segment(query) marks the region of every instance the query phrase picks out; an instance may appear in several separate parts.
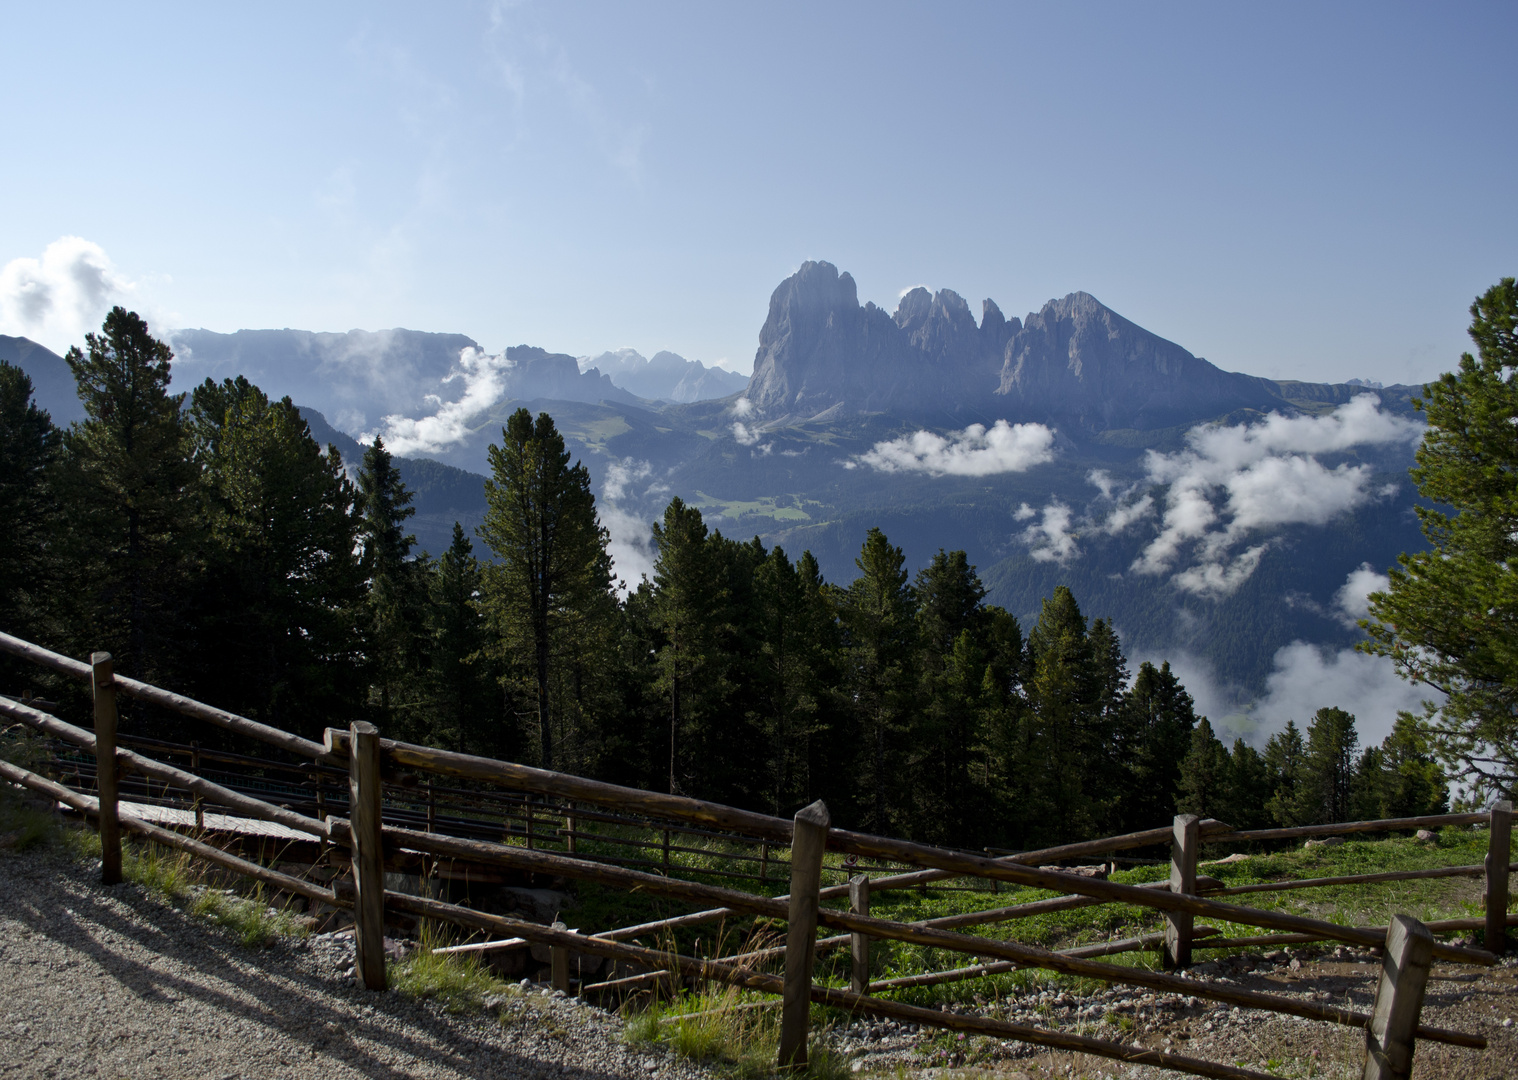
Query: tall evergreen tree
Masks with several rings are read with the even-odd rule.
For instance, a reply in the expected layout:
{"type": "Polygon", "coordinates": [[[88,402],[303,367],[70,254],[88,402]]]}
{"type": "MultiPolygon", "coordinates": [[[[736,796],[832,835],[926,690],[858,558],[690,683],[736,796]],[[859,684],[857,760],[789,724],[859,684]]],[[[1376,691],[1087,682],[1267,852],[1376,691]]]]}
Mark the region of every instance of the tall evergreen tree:
{"type": "Polygon", "coordinates": [[[512,658],[525,655],[535,705],[540,762],[545,769],[555,767],[553,712],[555,669],[572,657],[576,638],[613,616],[615,606],[607,532],[598,521],[588,471],[583,464],[570,465],[570,455],[549,413],[540,413],[535,422],[527,408],[516,410],[502,430],[502,444],[489,447],[492,475],[486,482],[487,512],[479,533],[498,558],[485,577],[487,596],[512,658]]]}
{"type": "Polygon", "coordinates": [[[900,823],[901,775],[897,768],[900,741],[913,714],[916,679],[911,663],[916,643],[914,605],[903,554],[877,527],[870,529],[855,564],[861,573],[838,598],[845,643],[846,691],[854,706],[859,755],[854,773],[866,826],[876,831],[888,831],[900,823]]]}
{"type": "Polygon", "coordinates": [[[1305,775],[1306,747],[1299,729],[1290,718],[1284,730],[1271,736],[1267,743],[1264,758],[1272,793],[1267,803],[1267,810],[1274,822],[1281,827],[1292,827],[1308,823],[1302,815],[1302,791],[1305,775]]]}
{"type": "Polygon", "coordinates": [[[1352,791],[1358,740],[1354,716],[1338,708],[1326,707],[1318,710],[1309,726],[1302,782],[1298,792],[1299,817],[1307,823],[1329,823],[1349,820],[1353,815],[1352,791]]]}
{"type": "Polygon", "coordinates": [[[1220,817],[1239,829],[1267,828],[1271,822],[1267,806],[1272,793],[1269,769],[1262,755],[1240,739],[1236,739],[1230,755],[1227,792],[1220,817]]]}
{"type": "Polygon", "coordinates": [[[1437,689],[1448,697],[1437,710],[1430,707],[1431,733],[1446,761],[1479,788],[1518,798],[1518,580],[1511,570],[1518,560],[1518,364],[1518,281],[1508,276],[1472,303],[1470,332],[1479,356],[1462,355],[1457,372],[1442,375],[1415,404],[1429,419],[1412,474],[1423,500],[1416,508],[1429,549],[1400,556],[1386,592],[1371,594],[1366,649],[1391,657],[1402,677],[1437,689]]]}
{"type": "Polygon", "coordinates": [[[1142,664],[1125,701],[1129,745],[1125,755],[1129,767],[1124,781],[1120,831],[1133,831],[1162,825],[1172,817],[1179,792],[1183,763],[1191,749],[1192,730],[1196,723],[1192,699],[1166,661],[1157,669],[1147,661],[1142,664]]]}
{"type": "Polygon", "coordinates": [[[325,726],[358,717],[362,698],[360,613],[364,575],[356,552],[359,522],[355,493],[335,446],[323,453],[290,399],[274,402],[240,376],[218,384],[209,379],[194,391],[189,417],[207,529],[203,573],[193,609],[198,630],[189,652],[198,658],[196,678],[214,700],[279,727],[317,737],[325,726]]]}
{"type": "Polygon", "coordinates": [[[185,426],[180,411],[184,395],[168,394],[172,353],[168,345],[154,338],[141,317],[118,306],[105,317],[101,334],[87,334],[85,350],[73,346],[65,356],[75,378],[87,417],[65,435],[64,501],[69,511],[69,554],[80,588],[68,590],[64,599],[73,608],[68,621],[94,635],[85,648],[106,648],[116,654],[118,669],[146,678],[165,678],[183,639],[179,616],[190,577],[194,545],[193,490],[195,475],[189,461],[185,426]]]}
{"type": "Polygon", "coordinates": [[[404,532],[404,522],[415,513],[411,497],[381,439],[377,437],[364,454],[357,481],[362,522],[360,534],[368,586],[365,602],[367,646],[371,687],[382,726],[396,720],[398,709],[410,714],[400,718],[402,734],[413,738],[422,734],[421,717],[414,715],[422,670],[423,622],[425,568],[410,558],[415,537],[404,532]]]}
{"type": "Polygon", "coordinates": [[[445,748],[510,759],[517,748],[515,734],[503,715],[503,693],[489,659],[486,639],[487,623],[481,610],[482,572],[472,546],[459,522],[455,522],[450,546],[430,569],[426,616],[429,668],[429,726],[432,739],[445,748]]]}
{"type": "Polygon", "coordinates": [[[1061,585],[1044,601],[1039,620],[1028,637],[1028,653],[1032,671],[1026,685],[1031,731],[1027,738],[1028,766],[1032,771],[1029,812],[1037,823],[1032,840],[1058,842],[1092,835],[1107,812],[1099,794],[1088,785],[1087,764],[1105,752],[1098,744],[1104,701],[1084,618],[1069,588],[1061,585]]]}
{"type": "Polygon", "coordinates": [[[1436,757],[1426,728],[1412,714],[1402,713],[1381,747],[1383,769],[1386,773],[1380,817],[1404,817],[1448,813],[1448,780],[1436,757]]]}
{"type": "Polygon", "coordinates": [[[0,360],[0,521],[5,522],[6,540],[0,547],[0,628],[23,637],[29,635],[45,609],[42,594],[52,578],[55,559],[49,557],[49,538],[56,530],[56,504],[50,476],[59,451],[60,437],[47,412],[33,403],[31,379],[19,368],[0,360]]]}
{"type": "Polygon", "coordinates": [[[1229,793],[1230,759],[1226,749],[1216,737],[1208,719],[1202,716],[1191,733],[1190,748],[1182,765],[1179,790],[1176,801],[1177,813],[1219,818],[1225,817],[1229,793]]]}

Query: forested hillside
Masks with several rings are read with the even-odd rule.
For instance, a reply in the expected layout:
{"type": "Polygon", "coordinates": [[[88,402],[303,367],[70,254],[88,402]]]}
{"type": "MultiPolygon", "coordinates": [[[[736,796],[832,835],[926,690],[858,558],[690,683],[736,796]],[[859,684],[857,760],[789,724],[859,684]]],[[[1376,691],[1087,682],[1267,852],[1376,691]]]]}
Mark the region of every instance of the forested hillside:
{"type": "MultiPolygon", "coordinates": [[[[380,439],[354,464],[320,445],[290,399],[274,401],[242,377],[205,381],[186,396],[168,394],[173,355],[135,314],[119,309],[69,357],[86,419],[61,431],[33,404],[26,374],[0,362],[0,509],[15,528],[0,555],[0,628],[75,655],[106,648],[122,671],[306,736],[363,717],[389,735],[784,814],[821,796],[838,823],[957,846],[1018,847],[1163,824],[1180,807],[1246,825],[1422,810],[1442,803],[1444,783],[1415,725],[1401,725],[1384,746],[1359,752],[1351,715],[1324,708],[1304,736],[1292,726],[1259,754],[1242,743],[1223,748],[1167,663],[1130,670],[1111,623],[1087,617],[1068,588],[1054,587],[1029,625],[986,601],[986,588],[964,552],[940,550],[915,568],[879,527],[868,530],[849,585],[826,581],[815,557],[713,531],[697,507],[673,497],[654,528],[654,572],[628,592],[618,591],[588,470],[569,453],[552,415],[516,410],[489,451],[488,511],[474,537],[459,524],[439,556],[419,552],[410,533],[413,491],[380,439]]],[[[128,730],[176,738],[172,722],[140,711],[124,716],[128,730]]],[[[0,667],[13,690],[38,677],[33,669],[0,667]]],[[[415,483],[452,483],[420,471],[415,483]]]]}

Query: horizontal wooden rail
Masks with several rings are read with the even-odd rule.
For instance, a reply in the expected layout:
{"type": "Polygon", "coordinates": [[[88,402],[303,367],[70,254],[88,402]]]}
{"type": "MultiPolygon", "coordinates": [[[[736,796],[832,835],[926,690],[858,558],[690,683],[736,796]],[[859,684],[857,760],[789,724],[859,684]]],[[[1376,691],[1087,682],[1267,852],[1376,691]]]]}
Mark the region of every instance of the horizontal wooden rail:
{"type": "Polygon", "coordinates": [[[1209,895],[1230,895],[1361,884],[1454,877],[1481,877],[1484,873],[1484,867],[1479,865],[1434,868],[1416,871],[1394,871],[1378,873],[1248,884],[1228,887],[1216,891],[1209,895]]]}
{"type": "MultiPolygon", "coordinates": [[[[304,758],[325,759],[334,764],[321,744],[128,677],[116,674],[113,681],[119,692],[187,716],[202,720],[280,748],[304,758]]],[[[92,670],[90,666],[0,631],[0,650],[82,681],[90,682],[92,670]]]]}
{"type": "MultiPolygon", "coordinates": [[[[1355,1026],[1363,1025],[1365,1016],[1339,1007],[1276,997],[1266,994],[1206,984],[1176,976],[1086,960],[1019,943],[977,937],[829,909],[818,910],[818,922],[842,931],[1017,962],[1021,964],[1111,982],[1141,986],[1153,990],[1208,998],[1244,1006],[1355,1026]]],[[[724,888],[596,864],[547,853],[385,827],[385,844],[426,853],[487,862],[597,882],[614,887],[695,901],[717,901],[737,911],[779,919],[788,918],[787,903],[724,888]]],[[[340,844],[351,842],[343,821],[333,821],[333,839],[340,844]]],[[[1338,935],[1350,929],[1322,923],[1338,935]]],[[[1376,933],[1353,931],[1358,935],[1373,939],[1376,933]]],[[[1439,1039],[1438,1031],[1430,1028],[1429,1038],[1439,1039]]],[[[1452,950],[1463,955],[1475,950],[1452,950]]],[[[523,931],[514,936],[531,937],[523,931]]]]}
{"type": "MultiPolygon", "coordinates": [[[[334,891],[240,858],[213,846],[142,820],[123,814],[119,819],[122,828],[138,833],[154,841],[174,848],[295,895],[334,906],[353,906],[334,891]]],[[[94,816],[99,814],[99,799],[75,792],[71,789],[6,762],[0,760],[0,776],[60,802],[83,814],[94,816]]]]}
{"type": "Polygon", "coordinates": [[[1408,829],[1433,828],[1454,825],[1486,824],[1490,818],[1488,812],[1434,815],[1267,829],[1230,831],[1203,837],[1204,843],[1245,842],[1333,835],[1360,832],[1396,831],[1408,829]]]}
{"type": "MultiPolygon", "coordinates": [[[[213,803],[240,811],[251,817],[272,822],[321,838],[328,836],[326,824],[219,785],[193,774],[118,747],[115,759],[125,768],[186,789],[213,803]]],[[[96,744],[94,734],[7,698],[0,696],[0,715],[4,715],[93,752],[96,744]]]]}
{"type": "MultiPolygon", "coordinates": [[[[1273,945],[1314,943],[1329,940],[1317,935],[1305,934],[1279,934],[1210,940],[1197,947],[1209,949],[1235,948],[1255,948],[1273,945]]],[[[1432,933],[1441,933],[1484,929],[1487,920],[1483,916],[1429,921],[1424,924],[1432,933]]],[[[1518,926],[1518,912],[1509,912],[1505,923],[1510,926],[1518,926]]]]}
{"type": "MultiPolygon", "coordinates": [[[[1098,1039],[1007,1022],[942,1012],[814,985],[810,989],[811,1000],[859,1015],[872,1015],[935,1027],[1014,1040],[1136,1064],[1145,1064],[1223,1080],[1269,1080],[1267,1074],[1179,1055],[1163,1050],[1149,1050],[1098,1039]]],[[[700,959],[546,927],[408,894],[386,893],[385,902],[389,908],[490,933],[503,933],[525,937],[535,942],[654,967],[676,970],[683,974],[777,995],[784,989],[781,977],[700,959]]]]}

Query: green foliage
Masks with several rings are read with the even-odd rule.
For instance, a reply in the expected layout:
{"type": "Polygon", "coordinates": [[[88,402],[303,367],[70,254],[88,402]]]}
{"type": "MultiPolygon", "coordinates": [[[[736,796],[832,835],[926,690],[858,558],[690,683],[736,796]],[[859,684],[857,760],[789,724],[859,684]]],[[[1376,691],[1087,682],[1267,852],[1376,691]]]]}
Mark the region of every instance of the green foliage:
{"type": "Polygon", "coordinates": [[[194,471],[188,456],[187,428],[180,410],[184,396],[168,394],[172,353],[137,314],[116,306],[106,317],[100,334],[87,334],[85,349],[71,348],[65,356],[77,382],[87,418],[67,432],[59,493],[70,519],[62,533],[72,581],[54,599],[67,605],[63,619],[78,632],[88,625],[92,641],[85,647],[113,652],[118,667],[148,678],[165,676],[188,631],[180,617],[190,578],[195,544],[194,471]]]}
{"type": "Polygon", "coordinates": [[[353,489],[335,447],[323,454],[290,399],[272,402],[256,387],[241,378],[218,384],[208,380],[193,392],[189,417],[205,533],[195,644],[185,650],[217,703],[272,724],[318,738],[323,727],[353,715],[361,697],[359,616],[364,593],[362,568],[356,554],[359,521],[353,489]]]}
{"type": "Polygon", "coordinates": [[[1518,281],[1506,277],[1472,303],[1470,333],[1479,355],[1463,354],[1457,371],[1441,375],[1417,404],[1429,421],[1412,475],[1422,497],[1435,505],[1416,508],[1431,549],[1401,556],[1385,592],[1372,594],[1365,649],[1390,657],[1404,677],[1447,693],[1443,707],[1428,709],[1435,746],[1448,765],[1471,783],[1513,799],[1518,793],[1518,582],[1512,568],[1518,557],[1518,421],[1518,281]]]}
{"type": "Polygon", "coordinates": [[[502,445],[489,447],[492,476],[486,482],[487,514],[479,532],[498,560],[485,574],[485,595],[506,657],[522,666],[535,703],[539,759],[543,767],[586,770],[590,720],[581,694],[590,681],[601,636],[616,610],[606,532],[597,519],[588,470],[581,464],[569,465],[569,454],[551,416],[541,412],[535,422],[525,407],[512,414],[502,432],[502,445]],[[555,752],[555,734],[562,746],[555,752]]]}
{"type": "Polygon", "coordinates": [[[1204,716],[1192,731],[1190,747],[1181,769],[1180,789],[1175,806],[1179,813],[1196,815],[1203,818],[1224,818],[1230,809],[1231,784],[1231,761],[1227,750],[1216,737],[1209,721],[1204,716]]]}
{"type": "Polygon", "coordinates": [[[404,521],[415,514],[411,497],[381,439],[377,437],[365,452],[358,476],[357,506],[362,516],[359,533],[369,585],[364,600],[364,626],[371,692],[371,705],[381,726],[396,728],[402,737],[415,738],[427,734],[414,707],[420,704],[426,565],[410,558],[415,538],[404,531],[404,521]]]}
{"type": "Polygon", "coordinates": [[[6,540],[0,547],[0,626],[13,633],[25,633],[40,619],[45,609],[42,593],[53,575],[55,560],[49,557],[49,535],[56,526],[56,507],[50,478],[62,440],[45,410],[40,410],[32,400],[32,380],[19,368],[0,360],[0,520],[6,523],[6,540]]]}

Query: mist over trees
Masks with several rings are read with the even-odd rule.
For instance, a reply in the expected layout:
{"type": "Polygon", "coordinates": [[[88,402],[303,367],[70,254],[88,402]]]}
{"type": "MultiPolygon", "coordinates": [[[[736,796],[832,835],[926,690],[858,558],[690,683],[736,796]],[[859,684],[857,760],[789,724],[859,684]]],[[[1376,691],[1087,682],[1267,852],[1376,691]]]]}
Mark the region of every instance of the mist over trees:
{"type": "MultiPolygon", "coordinates": [[[[128,673],[316,739],[326,726],[371,719],[389,736],[787,815],[824,797],[837,824],[963,847],[1020,848],[1159,826],[1183,810],[1248,827],[1427,812],[1444,806],[1446,783],[1425,726],[1406,716],[1382,746],[1360,748],[1352,715],[1332,706],[1272,737],[1264,752],[1221,743],[1167,662],[1130,669],[1113,626],[1085,614],[1069,588],[1057,587],[1030,628],[994,604],[963,551],[941,551],[915,573],[881,529],[868,531],[848,585],[825,581],[812,555],[723,536],[677,496],[653,525],[654,573],[619,595],[586,468],[571,459],[551,416],[518,410],[493,446],[481,551],[458,524],[443,553],[418,552],[406,527],[412,498],[380,439],[350,466],[333,446],[319,446],[291,400],[272,401],[244,378],[204,382],[187,396],[167,393],[171,355],[135,314],[117,308],[70,358],[87,417],[62,433],[32,404],[26,375],[0,362],[0,505],[16,524],[0,556],[2,628],[74,655],[105,648],[128,673]]],[[[123,730],[182,740],[188,731],[126,703],[123,730]]],[[[13,684],[71,692],[8,660],[0,665],[13,684]]]]}

